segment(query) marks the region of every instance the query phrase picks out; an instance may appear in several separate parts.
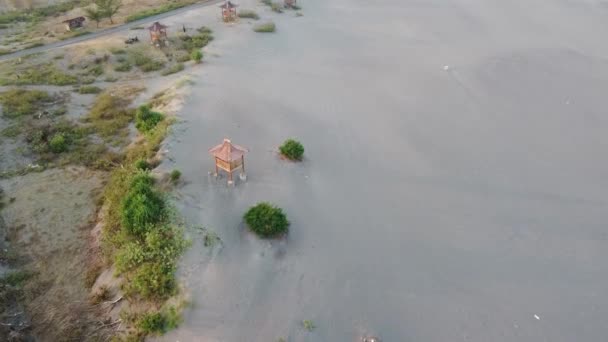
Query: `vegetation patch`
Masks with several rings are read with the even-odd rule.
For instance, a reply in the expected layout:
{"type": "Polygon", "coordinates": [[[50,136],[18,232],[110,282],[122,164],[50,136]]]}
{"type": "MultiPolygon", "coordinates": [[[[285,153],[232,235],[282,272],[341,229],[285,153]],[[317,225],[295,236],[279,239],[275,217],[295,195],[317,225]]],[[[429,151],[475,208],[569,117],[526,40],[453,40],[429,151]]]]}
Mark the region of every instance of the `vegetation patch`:
{"type": "Polygon", "coordinates": [[[161,72],[161,75],[165,76],[179,72],[184,70],[185,67],[183,63],[179,63],[171,66],[161,72]]]}
{"type": "Polygon", "coordinates": [[[82,94],[96,94],[101,92],[102,90],[102,89],[96,86],[81,86],[78,90],[79,93],[82,94]]]}
{"type": "Polygon", "coordinates": [[[192,60],[194,60],[197,64],[202,62],[203,56],[203,55],[201,51],[199,50],[194,50],[193,52],[192,50],[191,56],[192,60]]]}
{"type": "Polygon", "coordinates": [[[188,0],[190,1],[185,1],[169,3],[156,8],[141,11],[128,16],[125,20],[126,23],[146,18],[152,16],[167,12],[187,6],[196,2],[195,0],[188,0]]]}
{"type": "Polygon", "coordinates": [[[243,9],[238,12],[238,16],[241,18],[245,18],[257,20],[260,18],[258,14],[255,11],[251,10],[243,9]]]}
{"type": "Polygon", "coordinates": [[[289,159],[294,161],[298,161],[302,160],[304,152],[304,148],[301,143],[293,139],[288,139],[281,145],[279,149],[281,154],[285,157],[289,159]]]}
{"type": "Polygon", "coordinates": [[[136,115],[136,127],[141,133],[146,133],[153,129],[158,123],[162,121],[164,117],[161,113],[157,112],[151,110],[149,106],[143,105],[138,108],[136,115]]]}
{"type": "Polygon", "coordinates": [[[271,33],[276,31],[276,25],[272,22],[269,22],[260,24],[254,26],[253,29],[255,32],[266,33],[271,33]]]}
{"type": "Polygon", "coordinates": [[[13,118],[26,115],[31,115],[45,109],[48,104],[54,101],[54,98],[45,91],[35,90],[13,89],[0,94],[0,103],[2,106],[2,112],[5,117],[13,118]]]}
{"type": "Polygon", "coordinates": [[[170,173],[170,178],[173,183],[175,184],[180,180],[181,176],[181,172],[179,170],[175,169],[170,173]]]}
{"type": "Polygon", "coordinates": [[[77,84],[78,80],[77,76],[66,73],[59,69],[52,63],[46,63],[39,65],[32,65],[25,68],[15,68],[6,75],[0,76],[0,85],[33,85],[40,84],[57,85],[59,86],[77,84]]]}
{"type": "Polygon", "coordinates": [[[303,328],[310,332],[313,331],[316,327],[313,321],[309,320],[303,320],[302,323],[303,328]]]}
{"type": "Polygon", "coordinates": [[[282,210],[282,209],[267,202],[261,202],[249,209],[244,215],[244,219],[249,228],[260,237],[267,238],[277,237],[286,233],[290,224],[282,210]]]}
{"type": "Polygon", "coordinates": [[[130,101],[124,98],[118,96],[114,96],[111,92],[103,92],[98,96],[84,121],[91,124],[95,132],[101,136],[108,138],[124,132],[128,125],[133,119],[134,115],[134,111],[128,108],[130,101]]]}

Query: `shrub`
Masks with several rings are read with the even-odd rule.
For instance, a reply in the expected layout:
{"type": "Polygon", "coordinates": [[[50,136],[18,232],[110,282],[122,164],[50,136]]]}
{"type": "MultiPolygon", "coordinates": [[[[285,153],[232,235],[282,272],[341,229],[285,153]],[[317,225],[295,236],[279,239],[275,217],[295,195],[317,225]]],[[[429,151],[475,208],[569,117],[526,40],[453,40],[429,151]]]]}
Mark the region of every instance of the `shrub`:
{"type": "Polygon", "coordinates": [[[27,280],[32,277],[32,273],[25,271],[11,271],[11,272],[4,274],[2,278],[0,278],[0,285],[9,285],[15,287],[22,287],[27,280]]]}
{"type": "Polygon", "coordinates": [[[81,94],[96,94],[101,92],[102,90],[101,88],[94,86],[81,86],[78,91],[81,94]]]}
{"type": "Polygon", "coordinates": [[[241,18],[247,18],[257,20],[259,19],[259,15],[254,11],[252,10],[248,10],[244,9],[239,11],[238,16],[241,18]]]}
{"type": "Polygon", "coordinates": [[[140,132],[144,133],[148,132],[154,128],[158,123],[162,121],[164,117],[161,113],[152,111],[147,105],[143,105],[138,108],[136,115],[136,127],[140,132]]]}
{"type": "Polygon", "coordinates": [[[301,143],[297,141],[292,139],[287,139],[284,143],[280,148],[280,153],[288,159],[298,161],[302,159],[304,152],[304,148],[301,143]]]}
{"type": "Polygon", "coordinates": [[[165,65],[165,63],[158,61],[150,61],[150,62],[143,64],[139,66],[140,70],[144,72],[149,72],[161,70],[165,65]]]}
{"type": "Polygon", "coordinates": [[[151,169],[151,165],[144,159],[140,159],[136,161],[134,165],[137,169],[144,171],[150,170],[151,169]]]}
{"type": "Polygon", "coordinates": [[[114,67],[114,71],[119,72],[127,72],[131,70],[132,68],[132,64],[127,61],[123,62],[121,62],[121,63],[114,67]]]}
{"type": "Polygon", "coordinates": [[[249,228],[259,236],[265,238],[270,238],[278,236],[287,232],[290,224],[285,215],[281,209],[267,202],[261,202],[249,209],[244,215],[244,219],[249,228]]]}
{"type": "Polygon", "coordinates": [[[55,153],[61,153],[66,151],[68,146],[68,143],[64,134],[60,133],[56,133],[51,139],[49,143],[50,150],[55,153]]]}
{"type": "Polygon", "coordinates": [[[181,176],[181,172],[179,170],[175,169],[170,174],[170,178],[173,183],[177,183],[181,176]]]}
{"type": "Polygon", "coordinates": [[[283,5],[277,2],[273,2],[270,4],[271,8],[274,12],[281,13],[283,12],[283,5]]]}
{"type": "Polygon", "coordinates": [[[134,177],[131,183],[129,191],[123,200],[121,207],[121,221],[124,228],[131,234],[138,236],[144,236],[146,232],[150,229],[152,225],[159,223],[165,215],[165,204],[162,196],[152,188],[153,180],[151,176],[145,173],[143,173],[134,177]]]}
{"type": "Polygon", "coordinates": [[[169,330],[176,329],[181,322],[181,317],[178,311],[175,307],[172,306],[162,312],[152,312],[143,314],[138,320],[137,327],[143,332],[149,334],[161,334],[169,330]]]}
{"type": "Polygon", "coordinates": [[[166,69],[161,72],[161,75],[165,76],[176,73],[181,71],[185,68],[183,63],[178,63],[166,69]]]}
{"type": "Polygon", "coordinates": [[[269,22],[267,23],[259,24],[254,26],[253,29],[255,32],[268,33],[275,32],[276,30],[276,26],[273,22],[269,22]]]}
{"type": "Polygon", "coordinates": [[[316,327],[312,321],[310,320],[303,320],[302,322],[302,326],[308,331],[313,331],[316,327]]]}
{"type": "Polygon", "coordinates": [[[142,315],[137,324],[138,328],[142,330],[143,332],[151,334],[160,334],[165,332],[165,319],[160,312],[156,312],[152,313],[146,313],[142,315]]]}
{"type": "Polygon", "coordinates": [[[152,262],[144,264],[135,270],[131,279],[127,284],[126,291],[129,294],[136,294],[143,299],[149,300],[153,299],[160,300],[168,298],[176,292],[176,284],[174,274],[173,276],[174,267],[169,268],[161,264],[152,262]]]}
{"type": "Polygon", "coordinates": [[[191,57],[196,63],[200,63],[203,57],[203,55],[201,51],[199,50],[194,50],[191,55],[191,57]]]}

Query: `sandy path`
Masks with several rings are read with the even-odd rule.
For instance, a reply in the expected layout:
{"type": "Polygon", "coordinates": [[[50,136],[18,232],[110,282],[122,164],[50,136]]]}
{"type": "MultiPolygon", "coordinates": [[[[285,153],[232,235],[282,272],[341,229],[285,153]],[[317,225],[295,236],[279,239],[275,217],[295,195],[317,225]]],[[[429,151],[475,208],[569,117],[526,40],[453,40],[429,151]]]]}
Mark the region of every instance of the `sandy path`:
{"type": "MultiPolygon", "coordinates": [[[[167,341],[276,341],[280,336],[292,341],[354,341],[365,333],[377,334],[387,341],[600,341],[608,335],[605,319],[608,315],[608,236],[606,232],[608,175],[605,91],[608,86],[608,51],[598,32],[608,32],[607,9],[601,1],[525,0],[374,1],[334,0],[303,2],[305,17],[275,16],[279,31],[273,35],[255,35],[247,24],[215,29],[217,40],[208,48],[222,57],[211,57],[199,71],[193,93],[181,112],[184,120],[168,145],[170,157],[183,172],[186,183],[180,191],[178,205],[190,223],[216,231],[223,241],[223,248],[204,248],[195,229],[189,232],[196,242],[184,259],[180,272],[194,302],[182,327],[162,338],[167,341]],[[268,243],[245,232],[240,218],[247,207],[262,199],[281,204],[293,222],[288,240],[268,243]],[[226,136],[251,149],[247,157],[249,180],[233,189],[206,176],[213,164],[205,151],[226,136]],[[294,136],[305,144],[307,158],[301,165],[283,162],[272,152],[283,139],[294,136]],[[318,327],[312,332],[303,331],[300,321],[312,319],[318,327]]],[[[193,14],[192,21],[212,16],[207,8],[193,14]]]]}

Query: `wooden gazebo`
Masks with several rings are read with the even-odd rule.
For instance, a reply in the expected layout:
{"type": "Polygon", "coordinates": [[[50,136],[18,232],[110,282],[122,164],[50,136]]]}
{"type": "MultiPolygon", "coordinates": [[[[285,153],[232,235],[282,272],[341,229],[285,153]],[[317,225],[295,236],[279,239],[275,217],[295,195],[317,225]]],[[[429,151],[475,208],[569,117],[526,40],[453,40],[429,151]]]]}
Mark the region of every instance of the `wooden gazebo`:
{"type": "Polygon", "coordinates": [[[240,169],[241,170],[240,177],[242,180],[246,180],[244,160],[244,154],[249,151],[245,148],[231,143],[230,139],[224,139],[222,143],[210,149],[209,151],[213,156],[215,160],[215,176],[217,176],[220,169],[226,171],[228,174],[228,184],[233,184],[233,172],[240,169]]]}
{"type": "Polygon", "coordinates": [[[222,9],[222,15],[224,22],[228,22],[236,20],[237,16],[236,7],[239,6],[235,4],[228,0],[226,2],[219,7],[222,9]]]}
{"type": "Polygon", "coordinates": [[[167,29],[168,27],[158,22],[154,22],[148,29],[150,34],[151,43],[154,45],[164,45],[165,42],[167,38],[167,29]]]}

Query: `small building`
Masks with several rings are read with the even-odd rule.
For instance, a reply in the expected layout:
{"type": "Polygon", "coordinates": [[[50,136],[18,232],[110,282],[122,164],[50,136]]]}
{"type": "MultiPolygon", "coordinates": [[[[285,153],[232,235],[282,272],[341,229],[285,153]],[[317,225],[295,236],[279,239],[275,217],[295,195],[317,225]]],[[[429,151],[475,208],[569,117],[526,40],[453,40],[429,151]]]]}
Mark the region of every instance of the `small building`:
{"type": "Polygon", "coordinates": [[[217,177],[220,169],[226,171],[228,174],[228,183],[229,185],[233,184],[233,172],[240,169],[241,171],[240,176],[241,180],[246,180],[244,160],[244,154],[249,150],[245,148],[231,143],[230,139],[224,139],[222,143],[210,149],[209,152],[215,158],[215,176],[217,177]]]}
{"type": "Polygon", "coordinates": [[[236,8],[238,5],[232,3],[231,1],[227,0],[226,2],[219,7],[222,9],[222,17],[225,22],[228,22],[236,20],[237,16],[236,8]]]}
{"type": "Polygon", "coordinates": [[[154,22],[148,29],[150,34],[151,43],[156,46],[164,46],[165,43],[167,39],[167,29],[168,27],[158,22],[154,22]]]}
{"type": "Polygon", "coordinates": [[[74,18],[66,20],[62,22],[66,25],[66,30],[69,31],[80,28],[84,26],[85,19],[86,18],[82,16],[80,17],[74,18]]]}
{"type": "Polygon", "coordinates": [[[284,3],[285,7],[290,8],[296,6],[296,0],[284,0],[284,3]]]}

